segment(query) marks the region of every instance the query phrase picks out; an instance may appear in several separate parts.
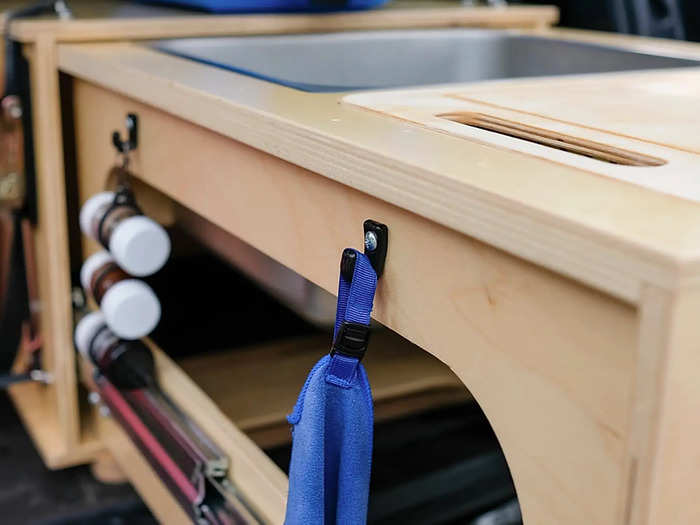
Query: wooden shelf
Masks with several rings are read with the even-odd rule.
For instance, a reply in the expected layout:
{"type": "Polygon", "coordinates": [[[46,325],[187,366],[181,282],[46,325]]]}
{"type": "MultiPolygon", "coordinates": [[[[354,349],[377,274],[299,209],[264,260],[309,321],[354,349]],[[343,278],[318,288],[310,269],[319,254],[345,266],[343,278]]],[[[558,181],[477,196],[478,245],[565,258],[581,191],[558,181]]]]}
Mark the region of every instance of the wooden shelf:
{"type": "MultiPolygon", "coordinates": [[[[254,347],[187,358],[178,363],[200,388],[206,392],[229,418],[261,447],[270,447],[288,442],[291,438],[286,416],[290,413],[305,379],[315,362],[328,352],[330,341],[328,335],[308,338],[298,338],[254,347]]],[[[434,357],[389,330],[379,330],[372,334],[370,346],[364,362],[371,383],[375,405],[375,420],[382,420],[452,403],[468,400],[471,396],[453,372],[434,357]]]]}

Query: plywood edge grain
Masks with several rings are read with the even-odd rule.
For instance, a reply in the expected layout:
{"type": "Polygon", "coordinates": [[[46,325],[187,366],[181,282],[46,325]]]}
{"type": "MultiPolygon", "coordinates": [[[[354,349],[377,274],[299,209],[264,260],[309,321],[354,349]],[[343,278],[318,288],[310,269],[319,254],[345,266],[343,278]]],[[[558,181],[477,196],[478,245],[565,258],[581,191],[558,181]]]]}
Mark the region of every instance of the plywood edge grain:
{"type": "Polygon", "coordinates": [[[375,29],[446,27],[539,28],[551,25],[558,21],[558,9],[552,6],[509,6],[495,9],[488,7],[448,7],[392,9],[335,14],[239,15],[200,16],[182,17],[160,17],[133,19],[105,19],[62,21],[19,21],[12,24],[11,33],[13,38],[22,42],[31,42],[42,34],[52,34],[58,42],[130,40],[195,36],[214,36],[242,34],[262,34],[375,29]]]}

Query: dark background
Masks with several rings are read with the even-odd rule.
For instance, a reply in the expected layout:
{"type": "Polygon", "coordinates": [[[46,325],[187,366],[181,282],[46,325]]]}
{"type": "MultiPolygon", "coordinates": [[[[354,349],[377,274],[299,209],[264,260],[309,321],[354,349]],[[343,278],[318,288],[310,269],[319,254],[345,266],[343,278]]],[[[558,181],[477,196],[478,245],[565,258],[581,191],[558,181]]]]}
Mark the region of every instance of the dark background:
{"type": "Polygon", "coordinates": [[[577,28],[638,34],[650,36],[683,38],[700,42],[700,1],[696,0],[555,0],[549,1],[525,0],[517,3],[557,5],[561,12],[561,26],[577,28]],[[650,31],[645,31],[643,25],[637,22],[640,13],[658,21],[663,21],[660,28],[650,31]],[[676,33],[678,26],[683,34],[676,33]]]}

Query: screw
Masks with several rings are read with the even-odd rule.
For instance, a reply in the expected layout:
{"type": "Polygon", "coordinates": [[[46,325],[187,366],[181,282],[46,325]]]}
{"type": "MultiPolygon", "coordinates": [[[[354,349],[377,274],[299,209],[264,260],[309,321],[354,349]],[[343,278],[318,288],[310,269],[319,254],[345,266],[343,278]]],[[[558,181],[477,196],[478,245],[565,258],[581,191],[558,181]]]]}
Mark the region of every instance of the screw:
{"type": "Polygon", "coordinates": [[[74,309],[81,310],[86,307],[86,299],[82,288],[76,286],[71,289],[71,298],[74,309]]]}
{"type": "Polygon", "coordinates": [[[378,245],[378,239],[376,233],[372,231],[367,231],[365,235],[365,242],[364,240],[366,250],[372,252],[376,250],[378,245]]]}
{"type": "Polygon", "coordinates": [[[112,414],[111,413],[110,409],[105,405],[100,405],[98,411],[99,415],[102,417],[108,417],[112,414]]]}
{"type": "Polygon", "coordinates": [[[15,120],[19,120],[22,116],[23,114],[22,107],[18,104],[14,104],[9,107],[9,108],[8,112],[10,117],[15,120]]]}
{"type": "Polygon", "coordinates": [[[30,378],[35,381],[46,384],[52,383],[53,379],[52,375],[48,372],[43,370],[35,369],[30,371],[30,378]]]}
{"type": "Polygon", "coordinates": [[[14,192],[17,186],[18,175],[13,172],[8,174],[3,178],[0,179],[0,198],[10,198],[14,197],[14,192]]]}
{"type": "Polygon", "coordinates": [[[54,3],[54,9],[60,20],[68,20],[72,18],[72,13],[69,7],[66,5],[65,0],[56,0],[54,3]]]}
{"type": "Polygon", "coordinates": [[[88,394],[87,400],[88,399],[89,404],[93,405],[97,405],[101,402],[101,397],[99,393],[93,391],[88,394]]]}
{"type": "Polygon", "coordinates": [[[9,117],[10,119],[17,120],[22,117],[22,106],[20,100],[17,96],[11,95],[2,99],[2,111],[5,117],[9,117]]]}

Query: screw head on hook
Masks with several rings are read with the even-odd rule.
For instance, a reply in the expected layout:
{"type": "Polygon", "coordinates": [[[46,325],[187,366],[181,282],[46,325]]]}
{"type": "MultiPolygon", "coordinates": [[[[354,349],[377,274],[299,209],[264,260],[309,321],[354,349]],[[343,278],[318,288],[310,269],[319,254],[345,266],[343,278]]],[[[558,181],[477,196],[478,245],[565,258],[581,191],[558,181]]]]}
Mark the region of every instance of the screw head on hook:
{"type": "Polygon", "coordinates": [[[388,227],[384,224],[368,219],[363,223],[365,235],[364,240],[365,248],[365,252],[377,274],[377,277],[381,277],[384,269],[388,245],[388,227]]]}
{"type": "Polygon", "coordinates": [[[376,250],[378,245],[378,239],[376,233],[373,231],[367,231],[365,235],[364,243],[366,251],[372,252],[376,250]]]}

